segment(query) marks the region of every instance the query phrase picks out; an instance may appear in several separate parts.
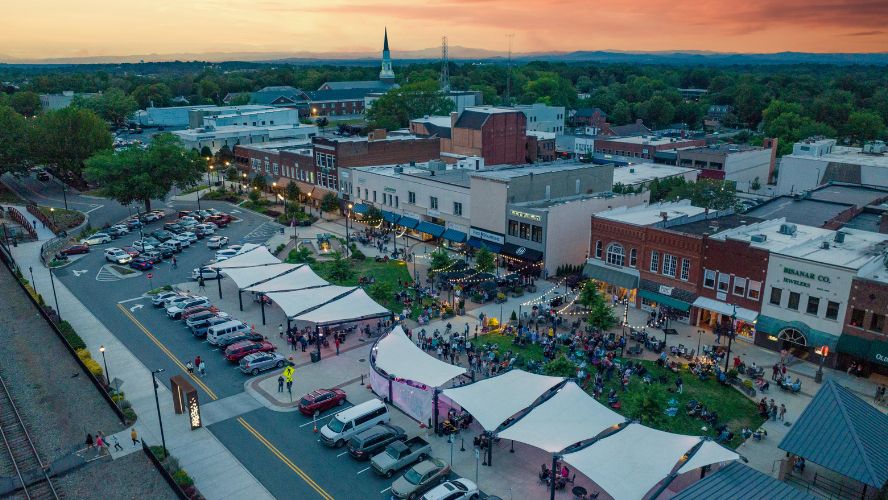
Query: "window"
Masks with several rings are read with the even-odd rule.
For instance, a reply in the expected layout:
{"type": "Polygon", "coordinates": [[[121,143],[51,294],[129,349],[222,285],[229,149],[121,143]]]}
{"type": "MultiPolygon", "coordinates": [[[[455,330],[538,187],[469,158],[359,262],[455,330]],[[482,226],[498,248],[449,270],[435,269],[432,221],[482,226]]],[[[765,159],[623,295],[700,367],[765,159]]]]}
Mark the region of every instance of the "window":
{"type": "Polygon", "coordinates": [[[680,279],[684,281],[689,281],[689,274],[690,260],[686,258],[682,258],[680,279]]]}
{"type": "Polygon", "coordinates": [[[273,163],[273,173],[276,175],[280,174],[279,173],[279,164],[277,163],[273,163]]]}
{"type": "Polygon", "coordinates": [[[663,267],[662,274],[673,278],[676,276],[676,272],[677,258],[670,254],[664,254],[663,267]]]}
{"type": "Polygon", "coordinates": [[[771,291],[770,300],[770,304],[780,306],[782,299],[782,289],[774,287],[772,287],[771,291]]]}
{"type": "Polygon", "coordinates": [[[603,248],[601,240],[597,240],[595,244],[595,258],[601,259],[602,255],[602,248],[603,248]]]}
{"type": "Polygon", "coordinates": [[[733,294],[742,297],[744,297],[746,293],[746,287],[747,279],[739,277],[735,277],[734,279],[733,294]]]}
{"type": "Polygon", "coordinates": [[[716,271],[707,269],[704,272],[704,280],[703,284],[704,288],[715,289],[716,271]]]}
{"type": "Polygon", "coordinates": [[[747,297],[752,300],[758,301],[760,298],[761,287],[762,283],[758,281],[748,280],[747,297]]]}
{"type": "Polygon", "coordinates": [[[532,231],[531,240],[535,242],[542,242],[543,231],[542,227],[534,225],[532,225],[532,231]]]}
{"type": "Polygon", "coordinates": [[[873,331],[880,332],[884,331],[885,325],[885,315],[881,314],[873,313],[871,318],[869,330],[873,331]]]}
{"type": "Polygon", "coordinates": [[[619,266],[623,266],[625,262],[625,255],[623,246],[618,243],[612,243],[608,245],[606,253],[606,261],[607,263],[619,266]]]}
{"type": "Polygon", "coordinates": [[[817,315],[819,311],[820,298],[814,297],[809,296],[806,309],[807,314],[817,315]]]}
{"type": "Polygon", "coordinates": [[[377,193],[374,189],[374,191],[372,191],[372,200],[374,203],[377,202],[377,193]]]}
{"type": "Polygon", "coordinates": [[[659,253],[656,251],[652,251],[651,255],[651,259],[649,269],[653,273],[657,273],[659,269],[659,253]]]}
{"type": "Polygon", "coordinates": [[[512,220],[508,220],[508,234],[511,236],[518,236],[519,226],[521,225],[516,221],[512,220]]]}
{"type": "Polygon", "coordinates": [[[796,292],[790,292],[787,307],[789,309],[798,310],[800,303],[800,294],[796,292]]]}
{"type": "Polygon", "coordinates": [[[630,267],[635,268],[637,265],[637,249],[634,248],[630,250],[630,267]]]}
{"type": "Polygon", "coordinates": [[[851,326],[859,327],[863,327],[865,316],[865,310],[854,308],[852,310],[850,321],[851,326]]]}
{"type": "Polygon", "coordinates": [[[828,301],[826,311],[825,318],[832,320],[837,320],[840,306],[840,304],[836,302],[832,301],[828,301]]]}
{"type": "Polygon", "coordinates": [[[394,198],[395,198],[395,208],[399,208],[399,196],[396,195],[394,198]]]}
{"type": "Polygon", "coordinates": [[[408,203],[415,204],[416,202],[416,196],[415,192],[408,191],[408,203]]]}
{"type": "Polygon", "coordinates": [[[530,229],[530,224],[521,222],[519,228],[519,237],[522,239],[529,239],[530,229]]]}
{"type": "Polygon", "coordinates": [[[461,216],[463,212],[462,211],[462,203],[457,202],[453,202],[453,211],[454,215],[456,215],[461,216]]]}
{"type": "Polygon", "coordinates": [[[430,208],[433,209],[438,209],[438,198],[433,196],[431,196],[430,199],[430,208]]]}
{"type": "Polygon", "coordinates": [[[718,283],[717,288],[718,292],[727,293],[729,290],[730,275],[725,273],[719,273],[718,278],[718,283]]]}

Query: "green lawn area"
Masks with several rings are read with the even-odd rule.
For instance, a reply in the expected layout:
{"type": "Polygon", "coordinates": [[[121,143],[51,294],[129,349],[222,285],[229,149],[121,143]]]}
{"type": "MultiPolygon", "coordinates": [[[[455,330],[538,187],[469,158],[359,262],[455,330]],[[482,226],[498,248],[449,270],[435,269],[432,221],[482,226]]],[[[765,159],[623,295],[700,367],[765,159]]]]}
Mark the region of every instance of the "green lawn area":
{"type": "Polygon", "coordinates": [[[393,294],[400,289],[397,284],[399,279],[403,282],[411,281],[411,277],[406,264],[402,261],[376,262],[373,258],[364,260],[348,260],[349,266],[352,272],[348,279],[333,279],[332,270],[334,265],[333,261],[327,261],[310,264],[311,268],[320,276],[334,284],[344,286],[357,286],[360,277],[375,278],[375,283],[366,287],[367,293],[384,306],[399,315],[403,308],[402,304],[394,300],[393,294]]]}
{"type": "Polygon", "coordinates": [[[23,205],[27,203],[13,192],[7,189],[5,185],[0,184],[0,202],[12,204],[23,205]]]}
{"type": "Polygon", "coordinates": [[[49,218],[58,228],[65,230],[73,228],[82,223],[85,219],[84,213],[74,210],[67,210],[59,208],[50,209],[50,207],[38,206],[39,211],[49,218]]]}
{"type": "MultiPolygon", "coordinates": [[[[721,385],[712,377],[703,382],[687,369],[682,369],[680,373],[684,384],[683,394],[676,394],[674,382],[677,375],[667,369],[658,367],[655,362],[641,360],[655,379],[662,375],[667,376],[666,384],[654,383],[646,386],[639,377],[632,376],[627,392],[621,392],[619,378],[615,375],[605,386],[600,402],[606,405],[608,391],[612,388],[617,389],[623,406],[617,412],[635,419],[648,396],[658,402],[660,409],[650,420],[644,420],[644,424],[662,430],[681,434],[717,436],[712,428],[703,431],[704,421],[687,416],[685,406],[692,399],[702,402],[707,408],[718,412],[719,422],[727,424],[736,437],[727,445],[734,449],[743,442],[739,432],[745,425],[754,431],[765,421],[758,415],[756,403],[749,399],[735,388],[721,385]],[[665,411],[671,399],[676,399],[679,412],[673,417],[666,416],[665,411]]],[[[479,342],[497,344],[501,353],[509,350],[520,354],[519,359],[528,360],[543,360],[542,349],[539,345],[520,346],[512,344],[512,337],[498,334],[487,334],[479,337],[479,342]]],[[[593,387],[589,384],[588,391],[591,395],[593,387]]],[[[634,363],[637,359],[627,358],[634,363]]]]}

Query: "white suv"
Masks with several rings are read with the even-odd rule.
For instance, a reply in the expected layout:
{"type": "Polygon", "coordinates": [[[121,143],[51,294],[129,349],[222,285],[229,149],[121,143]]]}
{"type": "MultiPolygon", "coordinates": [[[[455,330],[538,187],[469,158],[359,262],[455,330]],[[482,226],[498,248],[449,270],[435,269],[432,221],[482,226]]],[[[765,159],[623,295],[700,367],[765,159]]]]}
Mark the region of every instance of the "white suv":
{"type": "Polygon", "coordinates": [[[107,261],[119,264],[124,264],[128,263],[132,261],[132,256],[126,252],[119,248],[107,248],[104,253],[106,259],[107,261]]]}

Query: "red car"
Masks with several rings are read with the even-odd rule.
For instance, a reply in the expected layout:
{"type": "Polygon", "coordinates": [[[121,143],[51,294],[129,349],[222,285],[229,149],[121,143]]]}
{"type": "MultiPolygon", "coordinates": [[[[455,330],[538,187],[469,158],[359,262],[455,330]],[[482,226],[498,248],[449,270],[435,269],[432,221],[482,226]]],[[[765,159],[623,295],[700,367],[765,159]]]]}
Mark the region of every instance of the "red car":
{"type": "Polygon", "coordinates": [[[334,407],[344,404],[346,397],[346,393],[340,389],[318,389],[307,394],[300,399],[298,408],[301,413],[307,416],[312,416],[316,412],[321,412],[334,407]]]}
{"type": "Polygon", "coordinates": [[[207,218],[204,222],[211,222],[221,228],[227,226],[229,222],[233,219],[227,215],[215,215],[207,218]]]}
{"type": "Polygon", "coordinates": [[[84,254],[88,253],[90,249],[89,245],[83,244],[76,244],[64,249],[59,252],[62,255],[69,255],[84,254]]]}
{"type": "Polygon", "coordinates": [[[140,255],[140,251],[139,251],[134,247],[130,246],[126,246],[121,249],[132,257],[137,257],[140,255]]]}
{"type": "Polygon", "coordinates": [[[193,315],[203,312],[208,311],[215,313],[219,311],[215,306],[207,305],[209,306],[197,306],[184,310],[181,316],[181,320],[186,320],[193,315]]]}
{"type": "Polygon", "coordinates": [[[242,341],[231,345],[226,348],[224,354],[228,361],[237,362],[242,358],[249,354],[257,352],[270,352],[276,350],[276,345],[264,340],[262,341],[242,341]]]}

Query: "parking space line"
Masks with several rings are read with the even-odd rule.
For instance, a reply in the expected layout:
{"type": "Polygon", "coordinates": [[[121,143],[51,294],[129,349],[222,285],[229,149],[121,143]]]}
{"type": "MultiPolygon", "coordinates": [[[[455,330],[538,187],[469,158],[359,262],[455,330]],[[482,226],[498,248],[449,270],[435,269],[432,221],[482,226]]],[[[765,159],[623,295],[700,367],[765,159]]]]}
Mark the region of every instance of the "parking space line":
{"type": "Polygon", "coordinates": [[[247,423],[243,417],[237,417],[238,422],[270,451],[281,460],[284,464],[298,475],[323,498],[326,500],[333,500],[333,497],[317,484],[308,474],[303,471],[281,452],[260,433],[247,423]]]}
{"type": "Polygon", "coordinates": [[[181,369],[183,373],[187,375],[193,382],[203,389],[212,400],[219,399],[217,395],[201,380],[190,373],[181,361],[159,340],[140,322],[134,317],[126,307],[121,304],[117,304],[118,308],[154,343],[181,369]]]}
{"type": "Polygon", "coordinates": [[[337,455],[337,458],[342,456],[348,453],[348,451],[344,451],[346,452],[343,452],[337,455]]]}
{"type": "Polygon", "coordinates": [[[382,494],[391,489],[391,486],[387,487],[387,488],[380,491],[380,494],[382,494]]]}
{"type": "Polygon", "coordinates": [[[141,300],[148,298],[149,297],[143,296],[139,296],[141,297],[137,297],[120,301],[118,301],[118,304],[120,304],[141,300]]]}
{"type": "MultiPolygon", "coordinates": [[[[319,415],[316,421],[321,421],[321,420],[329,417],[331,419],[338,413],[355,405],[348,403],[336,408],[336,411],[332,413],[324,415],[319,415]]],[[[310,421],[299,426],[301,428],[312,424],[315,421],[310,421]]]]}
{"type": "Polygon", "coordinates": [[[358,475],[364,472],[365,472],[371,468],[372,467],[367,467],[357,472],[356,475],[358,475]]]}

